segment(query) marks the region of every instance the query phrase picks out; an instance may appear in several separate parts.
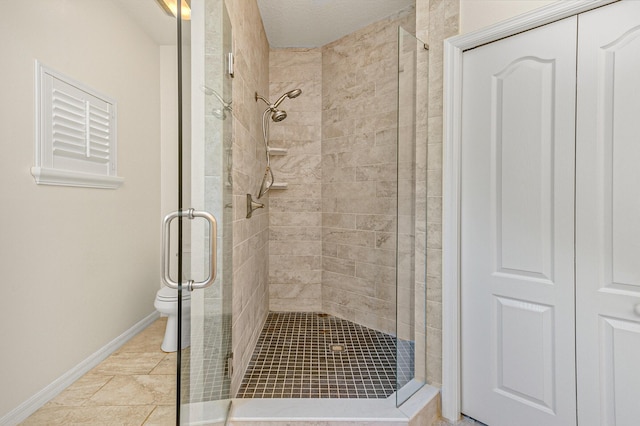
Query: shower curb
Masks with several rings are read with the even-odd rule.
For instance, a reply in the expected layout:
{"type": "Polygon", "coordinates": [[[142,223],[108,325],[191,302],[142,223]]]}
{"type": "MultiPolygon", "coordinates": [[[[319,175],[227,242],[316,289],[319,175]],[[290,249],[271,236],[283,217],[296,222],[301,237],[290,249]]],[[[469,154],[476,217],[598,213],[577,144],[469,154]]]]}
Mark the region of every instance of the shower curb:
{"type": "Polygon", "coordinates": [[[429,426],[438,420],[440,409],[440,389],[425,385],[398,409],[395,405],[396,393],[385,399],[347,399],[297,398],[233,399],[227,421],[224,421],[228,408],[228,401],[216,401],[183,405],[182,410],[188,417],[189,424],[237,426],[346,426],[350,425],[371,426],[429,426]]]}

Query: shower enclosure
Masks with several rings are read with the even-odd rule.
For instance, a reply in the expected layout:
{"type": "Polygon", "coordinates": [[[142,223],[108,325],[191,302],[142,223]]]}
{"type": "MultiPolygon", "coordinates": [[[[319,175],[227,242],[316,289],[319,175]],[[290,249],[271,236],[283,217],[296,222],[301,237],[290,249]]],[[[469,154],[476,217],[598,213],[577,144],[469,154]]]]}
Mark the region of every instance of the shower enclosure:
{"type": "MultiPolygon", "coordinates": [[[[224,424],[233,408],[232,384],[244,371],[233,371],[234,357],[246,358],[253,348],[234,348],[232,324],[235,303],[244,296],[231,291],[240,283],[234,283],[234,235],[241,235],[245,226],[251,226],[257,218],[246,219],[245,199],[234,193],[233,155],[234,139],[234,121],[241,105],[234,105],[233,80],[235,69],[231,22],[223,0],[204,0],[190,2],[191,20],[178,20],[179,136],[179,200],[174,221],[167,224],[166,234],[178,242],[175,259],[167,258],[168,274],[179,285],[181,333],[189,333],[191,344],[178,350],[177,361],[178,384],[177,417],[180,424],[224,424]],[[211,267],[215,267],[215,281],[208,287],[191,291],[191,286],[211,278],[211,267]],[[191,210],[215,216],[217,234],[212,233],[212,226],[191,210]],[[182,297],[188,290],[191,296],[189,301],[182,297]]],[[[426,383],[426,202],[427,135],[426,122],[428,51],[425,44],[400,27],[398,32],[397,131],[397,202],[395,242],[396,246],[396,314],[394,339],[396,350],[396,390],[393,405],[400,406],[426,383]]],[[[293,102],[288,109],[296,110],[293,102]]]]}

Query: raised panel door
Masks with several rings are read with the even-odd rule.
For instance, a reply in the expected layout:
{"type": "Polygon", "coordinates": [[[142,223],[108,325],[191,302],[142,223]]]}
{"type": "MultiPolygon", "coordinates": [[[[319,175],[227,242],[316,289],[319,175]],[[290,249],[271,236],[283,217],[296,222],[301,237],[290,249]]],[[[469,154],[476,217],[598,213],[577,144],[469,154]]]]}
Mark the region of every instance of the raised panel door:
{"type": "Polygon", "coordinates": [[[575,69],[576,21],[573,17],[465,52],[463,66],[461,242],[462,405],[465,414],[490,425],[570,426],[576,424],[575,403],[574,289],[574,235],[575,69]]]}
{"type": "Polygon", "coordinates": [[[576,174],[576,286],[578,415],[580,426],[601,425],[632,426],[640,422],[640,283],[640,80],[640,1],[624,1],[579,15],[576,174]]]}

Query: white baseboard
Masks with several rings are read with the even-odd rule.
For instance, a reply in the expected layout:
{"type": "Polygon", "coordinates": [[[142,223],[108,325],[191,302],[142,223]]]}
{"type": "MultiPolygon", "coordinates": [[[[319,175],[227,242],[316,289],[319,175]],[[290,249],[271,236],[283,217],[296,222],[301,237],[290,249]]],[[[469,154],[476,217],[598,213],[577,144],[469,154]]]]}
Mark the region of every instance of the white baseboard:
{"type": "Polygon", "coordinates": [[[0,419],[0,426],[13,426],[18,424],[23,421],[36,411],[101,362],[127,342],[129,340],[156,320],[159,316],[159,312],[153,312],[107,344],[61,376],[53,382],[24,402],[1,418],[0,419]]]}

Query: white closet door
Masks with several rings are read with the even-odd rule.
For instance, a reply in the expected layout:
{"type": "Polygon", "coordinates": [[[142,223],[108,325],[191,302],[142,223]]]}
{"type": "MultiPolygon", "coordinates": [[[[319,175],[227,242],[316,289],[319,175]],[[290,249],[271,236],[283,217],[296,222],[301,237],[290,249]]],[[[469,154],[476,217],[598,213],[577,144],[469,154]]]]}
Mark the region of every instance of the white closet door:
{"type": "Polygon", "coordinates": [[[576,424],[574,313],[574,198],[576,17],[572,17],[465,52],[463,59],[463,86],[461,182],[461,261],[462,405],[464,413],[491,426],[570,426],[576,424]]]}
{"type": "Polygon", "coordinates": [[[576,211],[576,275],[578,396],[578,417],[580,426],[600,425],[635,426],[640,425],[640,1],[624,1],[580,15],[579,20],[576,211]]]}

